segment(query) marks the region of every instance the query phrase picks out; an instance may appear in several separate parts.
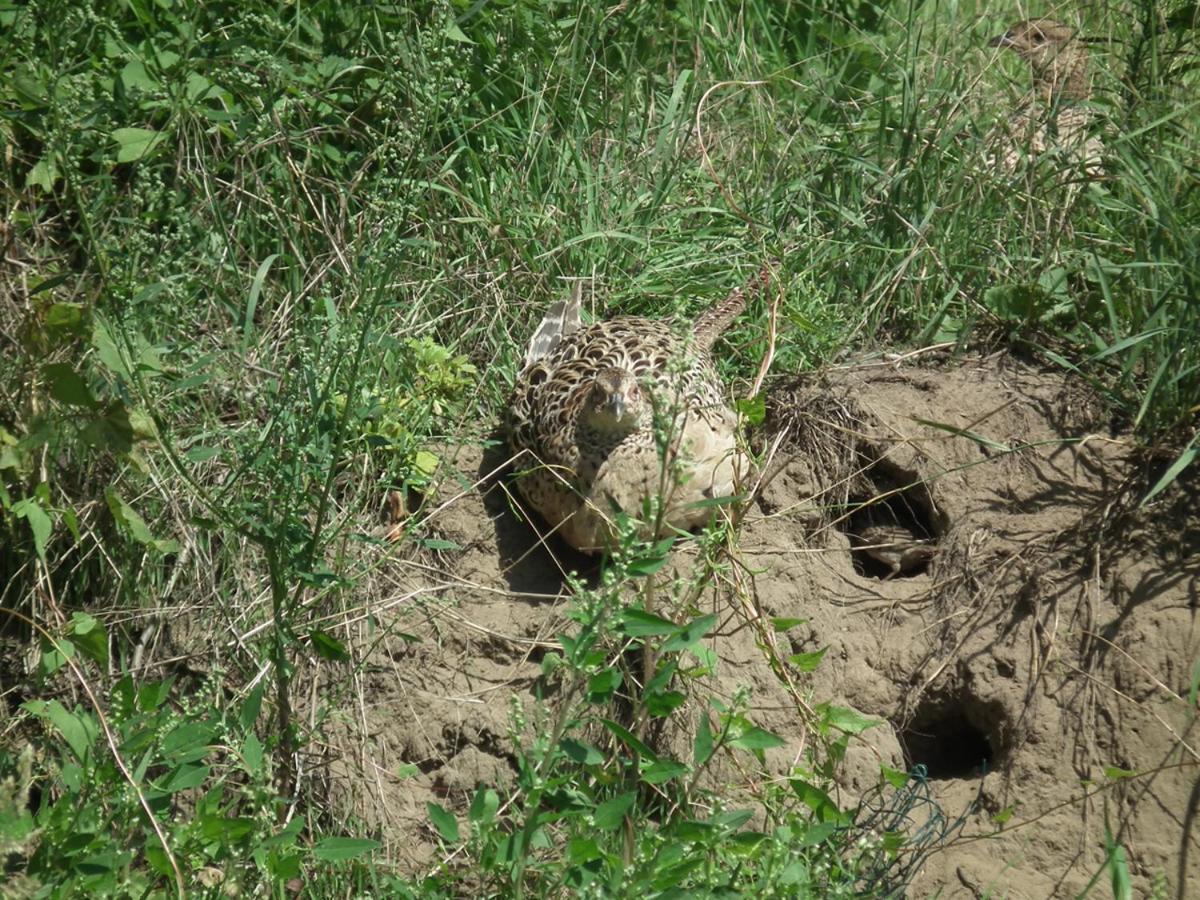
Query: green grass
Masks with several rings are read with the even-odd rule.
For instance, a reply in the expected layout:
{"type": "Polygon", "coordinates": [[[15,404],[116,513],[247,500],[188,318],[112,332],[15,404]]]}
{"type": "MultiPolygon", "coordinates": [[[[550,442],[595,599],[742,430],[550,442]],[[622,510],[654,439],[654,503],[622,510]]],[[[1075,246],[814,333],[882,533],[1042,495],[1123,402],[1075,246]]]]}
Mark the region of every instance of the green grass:
{"type": "MultiPolygon", "coordinates": [[[[301,650],[336,659],[345,649],[321,628],[322,612],[353,603],[365,522],[387,489],[426,481],[434,438],[482,437],[495,421],[533,328],[568,277],[590,276],[596,313],[694,314],[774,256],[785,261],[775,374],[815,368],[843,352],[948,340],[962,347],[999,338],[1081,374],[1111,399],[1114,416],[1160,453],[1147,493],[1175,478],[1195,455],[1200,384],[1200,115],[1189,6],[1136,3],[1083,24],[1114,42],[1095,46],[1098,110],[1113,126],[1104,179],[1067,186],[1048,162],[1002,177],[984,166],[986,138],[1026,73],[984,46],[1018,11],[974,4],[600,3],[283,4],[210,2],[179,7],[132,0],[127,3],[0,5],[0,145],[3,149],[0,414],[0,604],[69,645],[103,712],[125,703],[117,679],[160,610],[187,610],[202,630],[229,621],[273,625],[239,648],[220,690],[240,707],[260,671],[270,685],[260,719],[201,723],[229,731],[229,745],[264,738],[266,764],[235,779],[205,783],[240,825],[204,846],[174,834],[190,876],[253,851],[275,856],[237,878],[283,884],[306,848],[342,827],[315,817],[276,846],[265,843],[295,784],[289,756],[310,737],[290,718],[290,672],[301,650]],[[95,652],[92,621],[108,639],[95,652]]],[[[95,741],[63,746],[64,727],[95,736],[97,709],[64,709],[37,738],[102,787],[87,796],[97,820],[136,813],[126,783],[95,741]]],[[[149,832],[102,837],[114,883],[170,883],[149,832]]],[[[765,307],[755,307],[721,343],[723,374],[745,385],[765,351],[765,307]]],[[[126,718],[155,752],[155,791],[185,768],[162,747],[171,730],[152,706],[126,718]]],[[[37,630],[13,623],[5,633],[44,648],[38,692],[58,698],[72,669],[37,630]]],[[[57,873],[31,855],[33,877],[84,887],[87,867],[57,873]]],[[[40,707],[4,734],[14,754],[30,720],[49,715],[40,707]]],[[[333,894],[354,878],[322,856],[333,894]]],[[[79,792],[57,787],[43,801],[74,802],[79,792]]],[[[713,842],[715,859],[730,859],[725,834],[713,842]]],[[[37,827],[60,829],[47,807],[37,827]]]]}

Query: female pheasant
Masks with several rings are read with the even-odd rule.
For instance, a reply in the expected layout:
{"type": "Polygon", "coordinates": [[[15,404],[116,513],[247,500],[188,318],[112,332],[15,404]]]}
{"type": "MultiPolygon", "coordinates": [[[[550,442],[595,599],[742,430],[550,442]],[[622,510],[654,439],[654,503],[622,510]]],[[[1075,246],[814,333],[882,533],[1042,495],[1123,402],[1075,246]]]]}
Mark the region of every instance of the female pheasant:
{"type": "Polygon", "coordinates": [[[1084,104],[1091,96],[1087,42],[1070,27],[1053,19],[1039,18],[1016,22],[1007,30],[989,41],[989,46],[1010,49],[1030,63],[1033,79],[1032,90],[1010,117],[1008,139],[993,162],[1006,173],[1014,171],[1023,157],[1041,155],[1054,146],[1062,148],[1071,162],[1081,166],[1088,175],[1102,175],[1103,144],[1098,137],[1090,134],[1094,113],[1084,104]]]}
{"type": "Polygon", "coordinates": [[[748,469],[736,441],[737,416],[725,402],[725,392],[709,357],[712,344],[749,302],[747,294],[763,290],[771,274],[768,266],[751,282],[705,313],[686,336],[666,321],[626,315],[584,326],[581,321],[581,286],[577,283],[568,301],[554,304],[534,335],[508,407],[505,430],[520,473],[516,484],[525,501],[570,545],[588,554],[611,549],[616,536],[616,516],[621,511],[640,518],[647,498],[661,498],[661,530],[693,528],[709,520],[712,506],[701,501],[733,495],[739,475],[748,469]]]}

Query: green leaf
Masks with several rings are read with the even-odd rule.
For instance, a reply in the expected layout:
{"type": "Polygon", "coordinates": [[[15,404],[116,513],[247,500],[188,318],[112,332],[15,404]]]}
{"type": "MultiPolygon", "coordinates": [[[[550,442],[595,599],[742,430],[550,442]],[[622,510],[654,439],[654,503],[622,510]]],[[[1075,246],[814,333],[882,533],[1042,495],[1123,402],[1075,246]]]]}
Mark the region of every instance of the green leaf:
{"type": "Polygon", "coordinates": [[[667,832],[672,839],[687,842],[703,841],[710,838],[717,829],[708,821],[690,819],[678,820],[670,826],[667,832]]]}
{"type": "Polygon", "coordinates": [[[11,84],[15,95],[26,109],[43,105],[48,101],[50,96],[45,80],[32,65],[22,65],[14,68],[11,84]]]}
{"type": "Polygon", "coordinates": [[[707,715],[703,713],[700,717],[693,749],[693,761],[696,766],[704,765],[711,757],[714,750],[714,741],[707,715]]]}
{"type": "Polygon", "coordinates": [[[191,72],[187,75],[185,92],[187,97],[191,102],[195,103],[204,99],[216,89],[211,81],[199,73],[191,72]]]}
{"type": "Polygon", "coordinates": [[[636,799],[636,792],[628,792],[603,802],[597,806],[594,816],[595,827],[605,831],[612,831],[617,829],[622,823],[624,816],[633,805],[636,799]]]}
{"type": "Polygon", "coordinates": [[[166,49],[155,49],[154,54],[155,62],[160,69],[165,71],[176,65],[181,58],[180,54],[172,50],[166,49]]]}
{"type": "Polygon", "coordinates": [[[133,127],[116,129],[112,132],[111,137],[118,144],[117,157],[118,163],[127,163],[139,161],[158,149],[164,143],[164,136],[159,132],[150,129],[133,127]]]}
{"type": "Polygon", "coordinates": [[[170,878],[174,871],[168,858],[161,847],[149,842],[145,847],[143,851],[147,862],[151,869],[164,878],[170,878]]]}
{"type": "Polygon", "coordinates": [[[76,611],[72,616],[67,632],[72,635],[73,642],[87,656],[94,661],[102,665],[106,665],[108,661],[108,647],[106,633],[101,623],[93,617],[85,613],[76,611]]]}
{"type": "Polygon", "coordinates": [[[572,838],[567,845],[566,856],[569,864],[573,866],[581,866],[602,858],[603,854],[597,841],[592,838],[572,838]]]}
{"type": "Polygon", "coordinates": [[[1141,501],[1139,505],[1144,505],[1159,493],[1168,487],[1179,475],[1185,469],[1193,463],[1200,452],[1198,448],[1190,447],[1181,454],[1164,473],[1141,501]]]}
{"type": "Polygon", "coordinates": [[[426,807],[431,820],[443,840],[449,843],[458,843],[461,839],[458,825],[455,817],[449,812],[439,805],[428,801],[426,807]]]}
{"type": "Polygon", "coordinates": [[[822,704],[818,708],[823,714],[827,723],[833,727],[848,734],[855,735],[881,724],[881,720],[869,718],[851,709],[822,704]]]}
{"type": "Polygon", "coordinates": [[[96,350],[100,361],[112,372],[128,379],[130,374],[123,357],[105,322],[96,317],[93,325],[91,343],[96,350]]]}
{"type": "Polygon", "coordinates": [[[648,713],[654,717],[663,717],[669,715],[684,704],[686,697],[682,692],[668,690],[666,691],[657,691],[647,694],[644,701],[648,713]]]}
{"type": "Polygon", "coordinates": [[[643,637],[647,636],[671,634],[677,632],[678,626],[674,622],[636,608],[627,608],[621,612],[621,625],[622,633],[631,637],[643,637]]]}
{"type": "Polygon", "coordinates": [[[101,415],[92,419],[79,435],[91,447],[108,450],[118,454],[127,453],[133,448],[134,429],[129,419],[128,410],[121,401],[117,400],[110,404],[101,415]]]}
{"type": "Polygon", "coordinates": [[[643,555],[631,559],[626,566],[626,572],[631,577],[647,577],[656,573],[662,569],[668,560],[668,555],[643,555]]]}
{"type": "Polygon", "coordinates": [[[179,763],[182,754],[194,755],[194,751],[200,751],[202,755],[207,754],[209,746],[216,737],[215,728],[210,724],[198,721],[184,721],[169,732],[163,740],[161,750],[165,757],[179,763]]]}
{"type": "Polygon", "coordinates": [[[78,526],[78,519],[76,511],[69,507],[61,511],[61,517],[68,530],[72,537],[77,543],[82,541],[82,535],[78,526]]]}
{"type": "Polygon", "coordinates": [[[682,508],[689,510],[697,510],[730,506],[741,501],[745,500],[747,495],[743,494],[733,494],[708,498],[688,503],[682,508]]]}
{"type": "Polygon", "coordinates": [[[1126,858],[1124,848],[1115,840],[1106,824],[1105,833],[1108,858],[1107,862],[1110,874],[1113,900],[1132,900],[1132,881],[1126,858]]]}
{"type": "Polygon", "coordinates": [[[46,311],[44,319],[45,329],[55,346],[61,346],[71,340],[82,336],[89,321],[87,309],[82,304],[59,302],[54,304],[46,311]]]}
{"type": "Polygon", "coordinates": [[[468,37],[455,22],[452,21],[447,24],[443,30],[443,34],[455,42],[473,45],[476,43],[468,37]]]}
{"type": "Polygon", "coordinates": [[[753,810],[746,809],[744,810],[733,810],[713,816],[709,821],[711,825],[727,832],[733,831],[738,829],[752,818],[754,814],[753,810]]]}
{"type": "Polygon", "coordinates": [[[776,633],[781,633],[799,625],[806,623],[809,619],[803,618],[771,617],[772,630],[776,633]]]}
{"type": "Polygon", "coordinates": [[[605,703],[620,686],[623,680],[621,672],[615,668],[610,668],[601,671],[591,676],[588,681],[588,700],[593,703],[605,703]]]}
{"type": "Polygon", "coordinates": [[[237,843],[255,831],[256,823],[253,818],[245,817],[208,816],[202,818],[200,826],[200,833],[209,842],[220,843],[227,846],[237,843]]]}
{"type": "Polygon", "coordinates": [[[52,398],[67,405],[92,409],[96,409],[99,405],[83,378],[67,363],[54,363],[42,366],[42,373],[48,384],[49,392],[52,398]]]}
{"type": "Polygon", "coordinates": [[[435,473],[440,462],[440,458],[436,455],[430,452],[423,450],[419,450],[414,455],[411,462],[412,469],[417,473],[427,478],[435,473]]]}
{"type": "Polygon", "coordinates": [[[764,395],[760,394],[754,398],[740,399],[736,401],[736,409],[746,420],[751,425],[761,425],[765,418],[766,407],[764,395]]]}
{"type": "Polygon", "coordinates": [[[139,710],[143,712],[151,712],[163,705],[170,698],[170,693],[175,677],[171,676],[159,682],[150,682],[139,686],[137,693],[137,705],[139,710]]]}
{"type": "Polygon", "coordinates": [[[767,731],[756,726],[750,726],[730,741],[730,746],[740,749],[751,751],[759,751],[783,746],[787,743],[781,738],[767,731]]]}
{"type": "Polygon", "coordinates": [[[67,664],[67,660],[75,658],[75,648],[71,641],[65,637],[61,637],[54,641],[44,636],[41,642],[40,669],[44,675],[51,675],[67,664]]]}
{"type": "Polygon", "coordinates": [[[25,183],[26,187],[39,187],[44,194],[52,192],[56,183],[62,177],[61,172],[55,161],[52,157],[48,156],[38,160],[26,174],[25,183]]]}
{"type": "Polygon", "coordinates": [[[884,850],[889,854],[894,854],[899,852],[907,843],[907,835],[904,831],[896,830],[888,830],[883,833],[882,838],[882,845],[884,850]]]}
{"type": "Polygon", "coordinates": [[[442,551],[458,551],[463,549],[462,545],[450,540],[440,539],[428,538],[418,541],[419,545],[427,549],[442,551]]]}
{"type": "Polygon", "coordinates": [[[709,614],[698,618],[677,629],[675,634],[666,641],[661,648],[663,652],[678,652],[689,648],[703,638],[718,621],[718,616],[714,614],[709,614]]]}
{"type": "Polygon", "coordinates": [[[281,255],[277,253],[267,256],[259,266],[252,281],[244,314],[242,339],[243,351],[249,348],[254,326],[254,321],[259,297],[264,283],[271,266],[281,255]]]}
{"type": "Polygon", "coordinates": [[[121,70],[120,77],[123,86],[127,91],[135,88],[145,91],[154,91],[158,86],[158,82],[149,75],[142,61],[134,59],[128,62],[121,70]]]}
{"type": "Polygon", "coordinates": [[[35,710],[30,703],[25,704],[26,709],[50,721],[63,737],[75,758],[83,765],[87,764],[98,733],[98,728],[90,716],[85,713],[67,711],[58,700],[51,700],[35,710]]]}
{"type": "Polygon", "coordinates": [[[499,807],[499,796],[495,790],[488,788],[481,787],[477,789],[468,813],[471,823],[479,823],[491,821],[494,817],[499,807]]]}
{"type": "Polygon", "coordinates": [[[373,852],[381,847],[380,843],[371,839],[346,837],[327,837],[317,842],[312,849],[312,855],[317,859],[324,861],[342,861],[356,858],[373,852]]]}
{"type": "Polygon", "coordinates": [[[51,520],[36,499],[29,498],[13,504],[11,511],[15,517],[26,519],[33,535],[35,550],[39,558],[45,561],[46,557],[45,551],[52,528],[51,520]]]}
{"type": "Polygon", "coordinates": [[[168,794],[197,787],[205,782],[210,772],[210,766],[201,764],[189,763],[180,766],[170,773],[159,787],[168,794]]]}
{"type": "Polygon", "coordinates": [[[325,659],[338,662],[348,662],[351,658],[344,644],[324,631],[316,628],[308,635],[313,648],[319,656],[325,659]]]}
{"type": "Polygon", "coordinates": [[[664,759],[658,759],[641,770],[641,779],[648,784],[661,784],[674,779],[682,777],[688,774],[689,770],[687,766],[674,760],[664,759]]]}
{"type": "Polygon", "coordinates": [[[784,869],[774,878],[775,883],[784,886],[797,886],[809,882],[809,873],[807,865],[802,860],[798,860],[782,868],[784,869]]]}
{"type": "Polygon", "coordinates": [[[800,850],[821,845],[831,838],[839,827],[838,822],[818,822],[811,825],[800,838],[791,845],[796,849],[800,850]]]}
{"type": "Polygon", "coordinates": [[[581,765],[601,765],[604,760],[604,755],[594,746],[588,743],[575,740],[571,738],[563,738],[560,742],[560,749],[573,761],[581,765]]]}
{"type": "Polygon", "coordinates": [[[132,858],[131,852],[122,852],[114,850],[110,850],[99,853],[92,854],[78,860],[75,864],[81,871],[91,875],[115,870],[127,864],[132,858]]]}
{"type": "Polygon", "coordinates": [[[820,822],[842,823],[849,820],[847,814],[841,811],[829,795],[818,787],[802,779],[792,777],[789,781],[790,786],[801,802],[810,808],[820,822]]]}
{"type": "Polygon", "coordinates": [[[1087,362],[1092,363],[1097,362],[1154,338],[1167,332],[1166,328],[1157,328],[1149,331],[1126,337],[1111,345],[1107,345],[1100,351],[1088,358],[1087,362]]]}
{"type": "Polygon", "coordinates": [[[800,673],[808,673],[816,670],[829,648],[825,647],[817,651],[795,654],[788,658],[788,662],[797,668],[800,673]]]}
{"type": "Polygon", "coordinates": [[[1026,284],[992,286],[983,292],[982,304],[1002,319],[1017,322],[1030,321],[1039,318],[1054,305],[1054,297],[1040,285],[1026,284]]]}
{"type": "Polygon", "coordinates": [[[304,817],[297,816],[290,821],[276,834],[262,841],[260,846],[265,849],[281,846],[294,846],[301,831],[304,826],[304,817]]]}
{"type": "Polygon", "coordinates": [[[106,500],[113,517],[122,531],[139,543],[164,553],[178,552],[179,544],[172,540],[157,539],[151,533],[144,520],[112,487],[105,489],[106,500]]]}
{"type": "Polygon", "coordinates": [[[601,719],[601,723],[615,736],[639,754],[649,760],[654,760],[658,758],[650,747],[646,745],[620,724],[608,719],[601,719]]]}
{"type": "Polygon", "coordinates": [[[266,684],[266,680],[260,680],[252,689],[243,703],[238,715],[239,723],[243,732],[251,732],[259,716],[266,684]]]}
{"type": "Polygon", "coordinates": [[[262,769],[262,764],[264,756],[264,747],[255,734],[250,734],[243,743],[242,754],[245,770],[252,775],[258,774],[262,769]]]}

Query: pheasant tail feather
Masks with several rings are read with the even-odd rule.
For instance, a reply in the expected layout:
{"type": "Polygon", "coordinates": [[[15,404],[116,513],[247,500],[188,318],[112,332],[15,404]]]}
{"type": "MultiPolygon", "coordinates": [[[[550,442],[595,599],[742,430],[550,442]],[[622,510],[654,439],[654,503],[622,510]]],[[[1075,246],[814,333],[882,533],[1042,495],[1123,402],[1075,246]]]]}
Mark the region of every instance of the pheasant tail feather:
{"type": "Polygon", "coordinates": [[[695,324],[695,339],[698,346],[705,349],[711,347],[719,336],[728,328],[736,317],[744,310],[751,299],[767,289],[775,273],[776,265],[773,260],[764,265],[754,277],[744,285],[733,290],[725,299],[702,314],[695,324]]]}
{"type": "Polygon", "coordinates": [[[526,367],[552,353],[557,347],[563,337],[579,329],[581,325],[582,280],[576,280],[572,285],[568,300],[553,303],[539,325],[531,339],[525,358],[526,367]]]}

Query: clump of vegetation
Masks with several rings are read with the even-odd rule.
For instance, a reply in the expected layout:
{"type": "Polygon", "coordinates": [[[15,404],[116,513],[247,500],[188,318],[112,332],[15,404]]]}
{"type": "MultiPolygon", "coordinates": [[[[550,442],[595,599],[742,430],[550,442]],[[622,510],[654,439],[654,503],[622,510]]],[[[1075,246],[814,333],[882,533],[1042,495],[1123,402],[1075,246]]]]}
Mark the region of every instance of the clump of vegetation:
{"type": "MultiPolygon", "coordinates": [[[[1200,191],[1194,19],[1148,1],[1086,25],[1119,41],[1095,52],[1101,85],[1094,103],[1113,129],[1104,177],[1063,190],[1058,173],[1034,160],[1013,179],[981,167],[990,104],[976,92],[975,49],[1003,19],[966,23],[933,6],[890,10],[872,4],[427,2],[410,5],[116,2],[34,2],[0,8],[0,249],[0,636],[7,643],[0,681],[12,709],[0,733],[0,842],[6,874],[32,890],[135,892],[198,884],[229,892],[316,878],[328,893],[373,889],[452,892],[466,875],[451,866],[412,886],[366,861],[376,842],[313,806],[299,761],[320,727],[294,715],[296,672],[348,661],[330,614],[353,604],[362,548],[380,545],[369,518],[388,491],[425,487],[438,463],[438,444],[495,421],[532,324],[559,291],[558,276],[592,275],[609,308],[660,315],[702,307],[768,253],[787,259],[789,287],[779,309],[778,370],[815,366],[851,345],[1005,337],[1093,380],[1145,441],[1165,448],[1147,499],[1195,460],[1200,399],[1200,191]]],[[[619,560],[599,594],[579,593],[577,626],[544,674],[574,699],[521,755],[520,783],[510,799],[481,788],[465,824],[436,809],[431,821],[445,842],[467,848],[488,890],[519,893],[531,873],[564,890],[659,890],[672,881],[713,890],[748,880],[831,892],[863,886],[864,871],[897,850],[896,834],[858,850],[850,812],[827,805],[820,777],[799,774],[766,804],[771,827],[748,831],[744,811],[693,814],[697,780],[721,748],[755,757],[772,738],[754,727],[748,704],[695,704],[692,761],[666,760],[612,714],[625,652],[660,660],[636,699],[638,718],[674,715],[706,621],[683,603],[668,618],[620,598],[666,550],[619,560]]],[[[742,323],[723,344],[726,376],[753,374],[765,344],[760,327],[742,323]]],[[[857,726],[827,711],[811,723],[832,748],[857,726]]]]}

